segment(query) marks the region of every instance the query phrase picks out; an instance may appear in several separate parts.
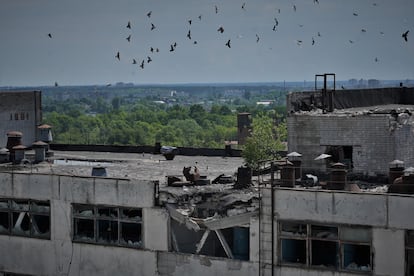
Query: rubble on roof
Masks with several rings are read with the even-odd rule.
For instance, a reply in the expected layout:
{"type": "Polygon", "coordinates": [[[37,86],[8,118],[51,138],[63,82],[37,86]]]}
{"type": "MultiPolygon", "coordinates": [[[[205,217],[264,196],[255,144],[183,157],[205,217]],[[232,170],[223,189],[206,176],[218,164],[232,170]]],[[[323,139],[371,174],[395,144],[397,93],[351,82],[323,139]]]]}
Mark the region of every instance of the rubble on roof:
{"type": "Polygon", "coordinates": [[[232,184],[214,184],[199,186],[192,186],[174,187],[170,186],[160,187],[159,196],[159,201],[160,205],[165,205],[169,211],[172,218],[180,223],[184,223],[189,229],[198,229],[194,224],[195,221],[200,228],[207,228],[203,221],[211,221],[242,214],[249,214],[246,218],[256,214],[259,209],[259,196],[258,189],[253,187],[245,189],[234,189],[232,184]]]}

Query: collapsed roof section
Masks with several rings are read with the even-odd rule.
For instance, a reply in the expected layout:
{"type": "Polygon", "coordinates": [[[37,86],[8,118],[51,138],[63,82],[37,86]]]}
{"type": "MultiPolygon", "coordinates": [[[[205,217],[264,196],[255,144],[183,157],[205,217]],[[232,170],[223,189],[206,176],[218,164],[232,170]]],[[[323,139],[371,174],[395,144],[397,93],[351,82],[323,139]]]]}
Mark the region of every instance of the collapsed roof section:
{"type": "Polygon", "coordinates": [[[249,260],[249,229],[251,220],[256,218],[259,213],[259,192],[257,187],[250,187],[243,189],[234,189],[234,183],[227,183],[225,184],[195,185],[178,187],[170,186],[160,187],[159,196],[159,201],[160,205],[165,206],[169,212],[171,220],[171,238],[173,251],[184,253],[198,254],[235,259],[249,260]]]}

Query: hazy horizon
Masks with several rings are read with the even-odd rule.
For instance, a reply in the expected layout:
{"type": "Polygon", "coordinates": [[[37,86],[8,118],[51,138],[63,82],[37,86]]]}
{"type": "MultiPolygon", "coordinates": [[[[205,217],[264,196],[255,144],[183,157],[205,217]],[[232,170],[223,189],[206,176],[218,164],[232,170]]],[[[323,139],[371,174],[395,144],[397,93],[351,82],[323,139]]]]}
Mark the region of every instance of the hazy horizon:
{"type": "Polygon", "coordinates": [[[125,0],[118,1],[40,0],[35,2],[19,0],[1,0],[0,23],[2,42],[0,46],[0,86],[22,86],[85,85],[114,84],[119,82],[149,85],[220,83],[260,83],[313,81],[314,74],[335,73],[339,80],[360,79],[397,80],[414,79],[414,19],[410,13],[414,8],[414,0],[385,1],[331,0],[308,1],[302,0],[280,1],[265,0],[249,1],[240,0],[219,1],[189,0],[177,1],[145,0],[141,1],[125,0]],[[401,34],[410,29],[406,42],[401,34]],[[230,39],[232,47],[225,46],[230,39]],[[131,28],[126,28],[129,21],[131,28]],[[223,26],[223,32],[218,31],[223,26]]]}

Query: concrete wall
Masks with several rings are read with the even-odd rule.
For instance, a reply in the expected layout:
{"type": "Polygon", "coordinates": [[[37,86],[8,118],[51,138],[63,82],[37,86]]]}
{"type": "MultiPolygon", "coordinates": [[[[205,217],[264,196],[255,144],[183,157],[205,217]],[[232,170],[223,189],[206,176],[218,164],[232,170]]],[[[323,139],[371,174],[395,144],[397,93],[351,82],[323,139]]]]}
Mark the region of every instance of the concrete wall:
{"type": "Polygon", "coordinates": [[[403,128],[396,128],[392,132],[390,129],[390,124],[393,119],[387,114],[358,115],[354,116],[344,115],[336,115],[332,113],[330,114],[308,115],[304,114],[292,115],[287,118],[288,134],[288,142],[289,152],[295,151],[302,154],[302,165],[304,169],[314,169],[323,170],[326,166],[323,160],[315,161],[314,158],[325,152],[327,146],[352,146],[353,150],[352,154],[353,158],[354,172],[360,172],[368,174],[380,173],[387,174],[389,167],[389,162],[395,159],[403,160],[408,164],[413,164],[414,160],[414,154],[410,146],[414,140],[414,125],[407,125],[403,128]]]}
{"type": "Polygon", "coordinates": [[[41,91],[28,91],[20,92],[14,91],[12,92],[0,92],[0,148],[6,146],[7,142],[7,132],[12,131],[19,131],[23,133],[22,142],[24,145],[29,146],[36,141],[37,133],[37,126],[40,125],[42,119],[41,108],[41,91]],[[15,116],[17,113],[17,121],[15,116]]]}
{"type": "Polygon", "coordinates": [[[0,173],[0,197],[45,200],[50,200],[51,209],[51,240],[0,235],[0,256],[0,271],[41,275],[154,275],[157,264],[155,250],[168,250],[169,241],[168,228],[169,223],[166,211],[159,208],[154,208],[154,183],[150,181],[142,181],[136,182],[124,179],[83,177],[20,173],[0,173]],[[137,249],[77,243],[72,243],[72,203],[100,204],[143,208],[143,239],[144,249],[137,249]]]}
{"type": "MultiPolygon", "coordinates": [[[[404,239],[405,229],[414,229],[414,221],[411,213],[414,208],[414,195],[373,194],[369,193],[361,193],[322,191],[313,191],[298,189],[287,189],[279,188],[274,190],[275,200],[275,220],[291,220],[329,224],[336,224],[372,226],[373,236],[372,240],[373,254],[374,275],[404,275],[405,250],[404,239]]],[[[302,269],[286,267],[277,267],[275,275],[349,275],[343,273],[322,271],[318,272],[311,269],[303,274],[308,269],[302,269]]],[[[274,255],[278,255],[277,246],[274,247],[274,255]]]]}
{"type": "Polygon", "coordinates": [[[259,275],[258,267],[258,263],[222,258],[207,257],[205,256],[176,253],[166,252],[158,252],[158,275],[164,276],[183,275],[211,276],[215,275],[238,276],[242,276],[259,275]]]}

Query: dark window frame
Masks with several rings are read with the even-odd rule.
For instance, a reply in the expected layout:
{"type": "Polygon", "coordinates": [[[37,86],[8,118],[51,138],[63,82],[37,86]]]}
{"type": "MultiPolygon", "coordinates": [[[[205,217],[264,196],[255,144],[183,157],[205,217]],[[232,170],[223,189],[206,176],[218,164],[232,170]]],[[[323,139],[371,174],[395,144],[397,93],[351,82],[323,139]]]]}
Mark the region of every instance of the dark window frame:
{"type": "Polygon", "coordinates": [[[2,224],[0,230],[0,235],[16,236],[51,240],[51,212],[50,201],[29,199],[11,198],[0,198],[0,216],[7,216],[7,218],[1,220],[2,224]],[[28,229],[24,230],[21,229],[23,222],[28,229]],[[3,227],[3,223],[7,224],[7,228],[3,227]],[[16,229],[15,223],[17,224],[20,229],[16,229]],[[15,222],[13,219],[15,217],[15,222]]]}
{"type": "MultiPolygon", "coordinates": [[[[278,224],[278,264],[282,266],[290,266],[330,270],[334,271],[358,273],[372,273],[373,269],[373,263],[372,228],[367,226],[326,224],[300,221],[286,220],[280,220],[278,224]],[[330,260],[332,266],[321,265],[319,260],[313,257],[312,251],[315,246],[322,247],[324,243],[331,246],[331,251],[335,243],[335,260],[330,260]],[[349,251],[358,250],[362,252],[364,261],[368,261],[367,266],[363,265],[359,265],[353,262],[349,261],[348,257],[353,255],[346,254],[345,250],[349,251]],[[361,231],[366,231],[368,237],[361,240],[343,237],[342,233],[349,229],[361,231]],[[319,236],[313,235],[312,230],[314,226],[322,228],[336,230],[336,236],[333,232],[325,231],[321,231],[319,236]],[[292,231],[284,231],[290,224],[292,231]],[[295,233],[293,229],[303,229],[295,233]],[[302,253],[300,250],[306,250],[302,253]],[[289,248],[286,246],[292,246],[289,248]]],[[[328,254],[327,256],[333,257],[328,254]]]]}
{"type": "Polygon", "coordinates": [[[75,242],[124,247],[135,248],[144,248],[143,241],[143,231],[142,208],[135,208],[115,206],[101,205],[81,204],[73,203],[72,206],[73,228],[72,240],[75,242]],[[138,232],[136,236],[131,231],[131,227],[138,232]],[[80,230],[81,227],[85,226],[85,222],[90,224],[84,229],[80,230]],[[83,225],[78,223],[83,220],[83,225]],[[131,216],[126,215],[129,211],[131,216]],[[133,217],[131,214],[137,214],[133,217]],[[83,230],[83,234],[79,232],[83,230]]]}

